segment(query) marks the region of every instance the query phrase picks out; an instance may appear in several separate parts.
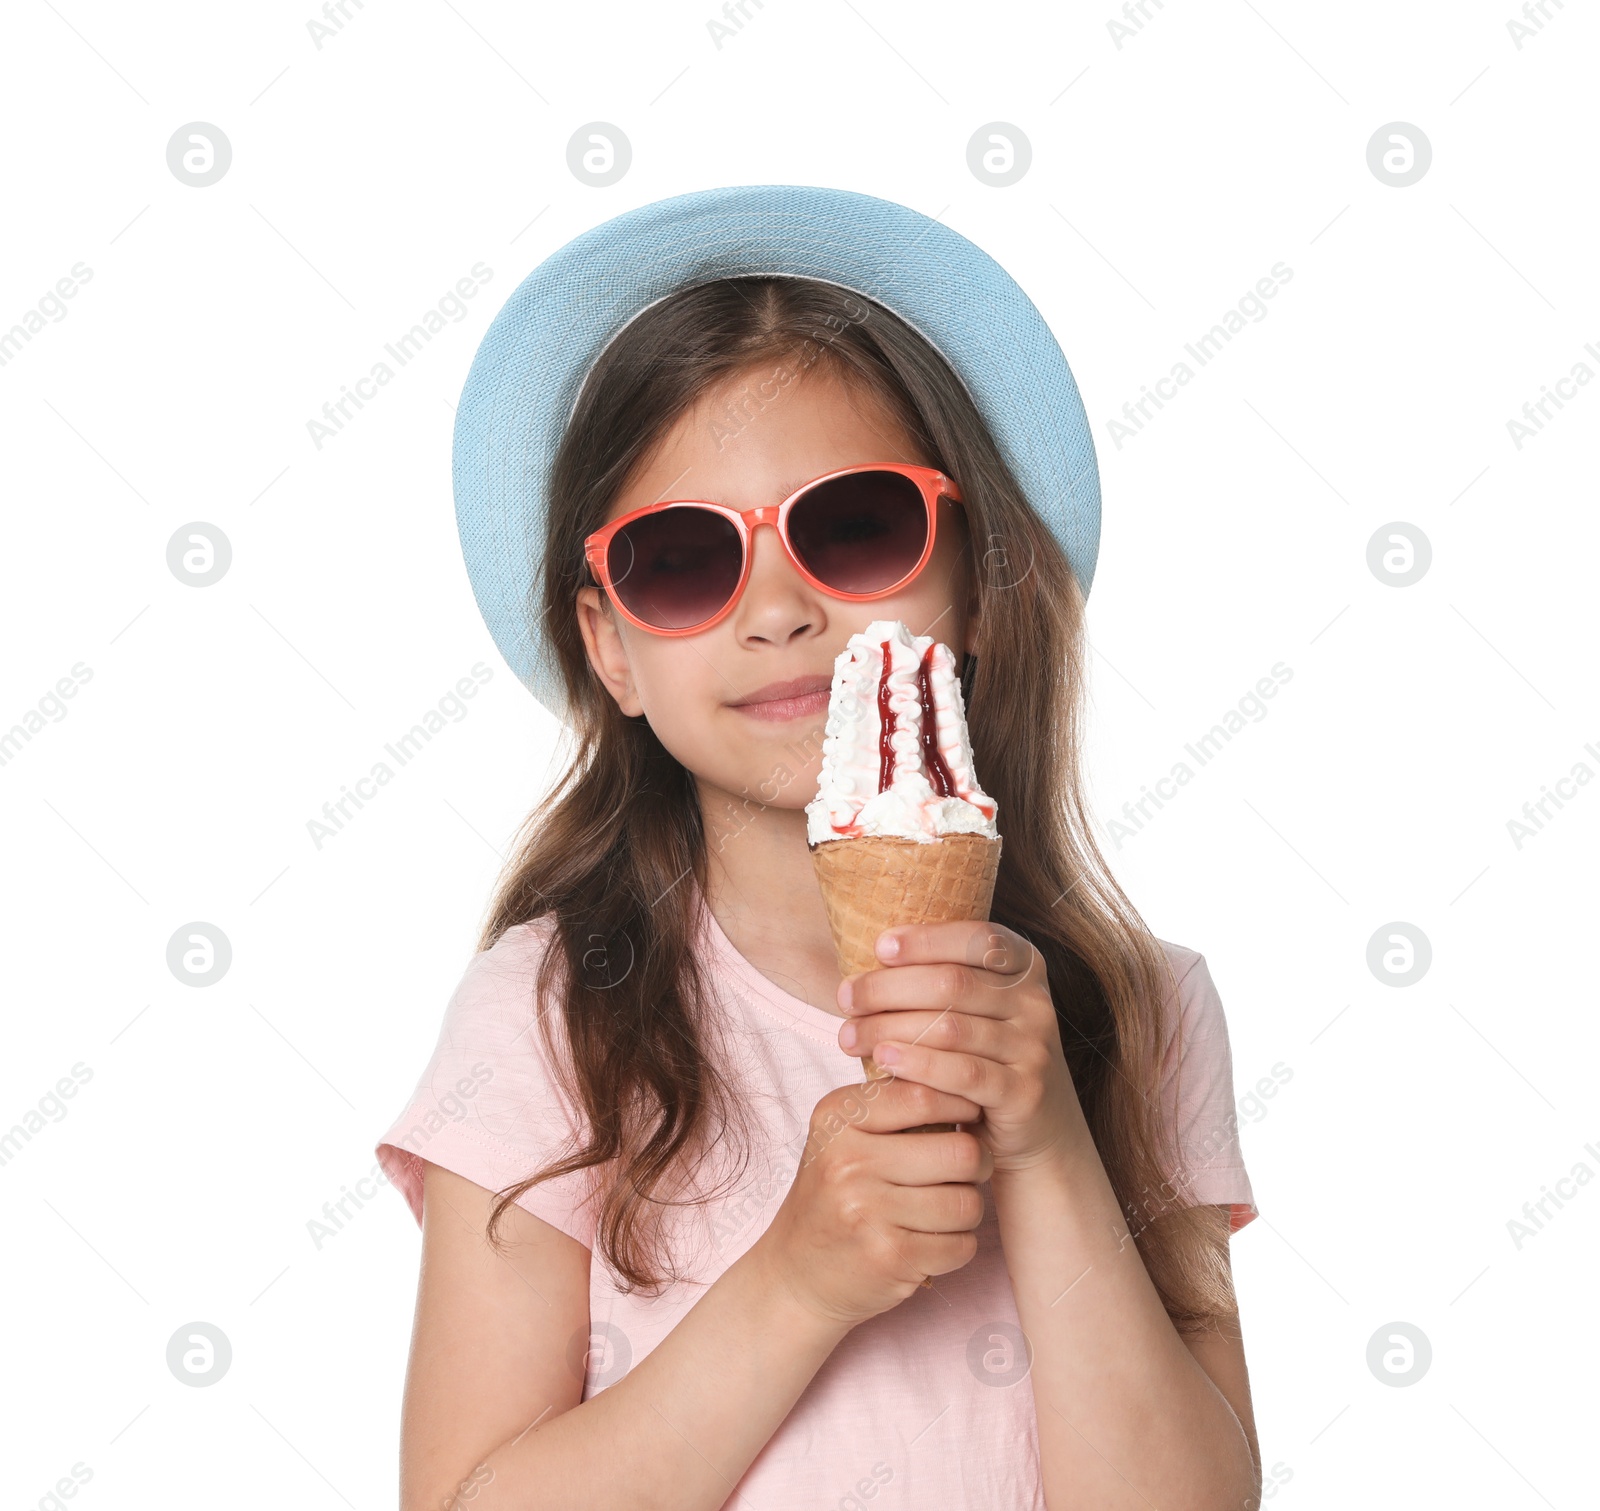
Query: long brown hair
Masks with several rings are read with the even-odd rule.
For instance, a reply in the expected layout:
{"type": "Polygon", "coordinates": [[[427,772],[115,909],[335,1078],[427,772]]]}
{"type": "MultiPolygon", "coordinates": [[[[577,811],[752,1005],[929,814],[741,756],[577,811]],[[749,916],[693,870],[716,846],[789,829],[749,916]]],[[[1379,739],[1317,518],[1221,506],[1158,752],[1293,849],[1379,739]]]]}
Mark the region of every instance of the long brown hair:
{"type": "Polygon", "coordinates": [[[753,385],[727,417],[735,428],[790,376],[817,364],[874,395],[898,419],[923,460],[957,478],[963,493],[984,654],[968,667],[966,701],[977,769],[999,808],[1005,841],[991,916],[1028,939],[1043,954],[1069,1067],[1092,1134],[1148,1271],[1176,1327],[1195,1331],[1234,1311],[1225,1258],[1228,1225],[1212,1209],[1182,1206],[1171,1108],[1156,1105],[1164,1033],[1175,1033],[1176,986],[1163,951],[1113,877],[1095,840],[1079,785],[1086,661],[1083,595],[1060,545],[1031,508],[965,387],[940,354],[886,307],[838,285],[790,277],[741,277],[702,283],[653,304],[622,329],[587,376],[551,470],[549,519],[536,605],[564,676],[573,744],[565,772],[522,827],[479,941],[486,950],[511,926],[546,917],[554,927],[536,982],[540,1033],[565,1094],[586,1123],[587,1144],[498,1194],[489,1233],[515,1198],[543,1180],[588,1170],[599,1252],[626,1287],[653,1291],[670,1265],[654,1218],[715,1140],[744,1121],[738,1095],[715,1055],[704,978],[694,949],[699,893],[707,881],[706,835],[692,775],[664,748],[643,716],[626,717],[590,667],[574,612],[578,588],[591,585],[581,545],[655,442],[704,393],[758,367],[774,380],[753,385]]]}

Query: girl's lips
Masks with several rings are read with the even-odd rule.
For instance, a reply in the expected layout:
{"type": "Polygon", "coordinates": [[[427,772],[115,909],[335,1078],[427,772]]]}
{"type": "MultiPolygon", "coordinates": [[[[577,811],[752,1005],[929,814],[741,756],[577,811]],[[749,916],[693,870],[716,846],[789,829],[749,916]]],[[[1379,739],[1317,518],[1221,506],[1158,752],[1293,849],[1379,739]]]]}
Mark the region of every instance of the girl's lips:
{"type": "Polygon", "coordinates": [[[760,702],[733,705],[737,712],[762,721],[779,722],[826,713],[830,698],[830,689],[824,689],[815,693],[760,702]]]}

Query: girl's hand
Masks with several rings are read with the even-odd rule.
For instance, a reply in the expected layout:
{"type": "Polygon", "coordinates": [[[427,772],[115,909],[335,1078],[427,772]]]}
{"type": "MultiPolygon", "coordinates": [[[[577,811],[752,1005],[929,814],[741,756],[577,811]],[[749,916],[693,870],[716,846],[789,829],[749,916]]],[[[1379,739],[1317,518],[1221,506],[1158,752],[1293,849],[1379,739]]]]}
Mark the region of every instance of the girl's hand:
{"type": "Polygon", "coordinates": [[[887,1078],[833,1089],[815,1104],[799,1169],[773,1220],[752,1249],[796,1301],[824,1320],[848,1329],[894,1307],[918,1290],[924,1279],[961,1268],[975,1258],[985,1203],[978,1185],[992,1175],[992,1158],[972,1132],[902,1133],[930,1122],[976,1120],[980,1111],[970,1100],[906,1081],[887,1078]]]}
{"type": "Polygon", "coordinates": [[[1090,1137],[1065,1058],[1043,958],[1021,934],[993,922],[955,921],[937,924],[897,926],[880,934],[875,952],[885,967],[846,978],[836,999],[847,1018],[838,1039],[845,1052],[872,1059],[897,1077],[969,1099],[983,1108],[982,1122],[974,1129],[993,1155],[996,1172],[1021,1170],[1085,1147],[1090,1137]]]}

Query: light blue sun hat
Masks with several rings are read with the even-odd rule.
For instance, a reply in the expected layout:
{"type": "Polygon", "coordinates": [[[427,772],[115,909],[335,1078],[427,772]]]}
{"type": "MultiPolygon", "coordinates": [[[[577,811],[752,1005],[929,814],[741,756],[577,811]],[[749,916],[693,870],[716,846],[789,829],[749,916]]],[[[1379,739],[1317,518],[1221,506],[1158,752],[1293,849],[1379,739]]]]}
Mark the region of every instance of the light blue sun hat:
{"type": "Polygon", "coordinates": [[[584,380],[609,341],[646,307],[685,288],[734,275],[802,276],[846,287],[887,307],[928,340],[961,378],[1033,508],[1058,539],[1085,594],[1092,582],[1100,534],[1100,482],[1089,422],[1066,356],[1037,308],[1001,265],[967,238],[908,206],[856,192],[796,184],[712,188],[655,201],[623,213],[575,237],[528,273],[493,319],[470,367],[459,405],[453,439],[453,489],[463,555],[475,597],[497,646],[518,678],[559,719],[568,719],[560,667],[537,619],[537,578],[542,560],[550,468],[584,380]]]}

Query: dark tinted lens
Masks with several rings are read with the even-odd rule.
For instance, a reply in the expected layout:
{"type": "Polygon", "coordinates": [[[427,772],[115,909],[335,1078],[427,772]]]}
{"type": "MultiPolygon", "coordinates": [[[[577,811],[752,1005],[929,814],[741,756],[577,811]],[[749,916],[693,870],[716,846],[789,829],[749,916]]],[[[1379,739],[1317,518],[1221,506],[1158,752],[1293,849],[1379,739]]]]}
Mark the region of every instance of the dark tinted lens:
{"type": "Polygon", "coordinates": [[[641,621],[661,629],[689,628],[708,620],[727,603],[737,585],[742,564],[739,535],[730,520],[708,509],[686,506],[660,510],[636,520],[613,536],[607,558],[613,589],[624,606],[641,621]]]}
{"type": "Polygon", "coordinates": [[[919,486],[904,475],[885,471],[854,473],[817,485],[796,503],[788,519],[789,535],[798,558],[817,579],[835,591],[870,594],[894,586],[916,566],[927,544],[927,512],[919,486]]]}

